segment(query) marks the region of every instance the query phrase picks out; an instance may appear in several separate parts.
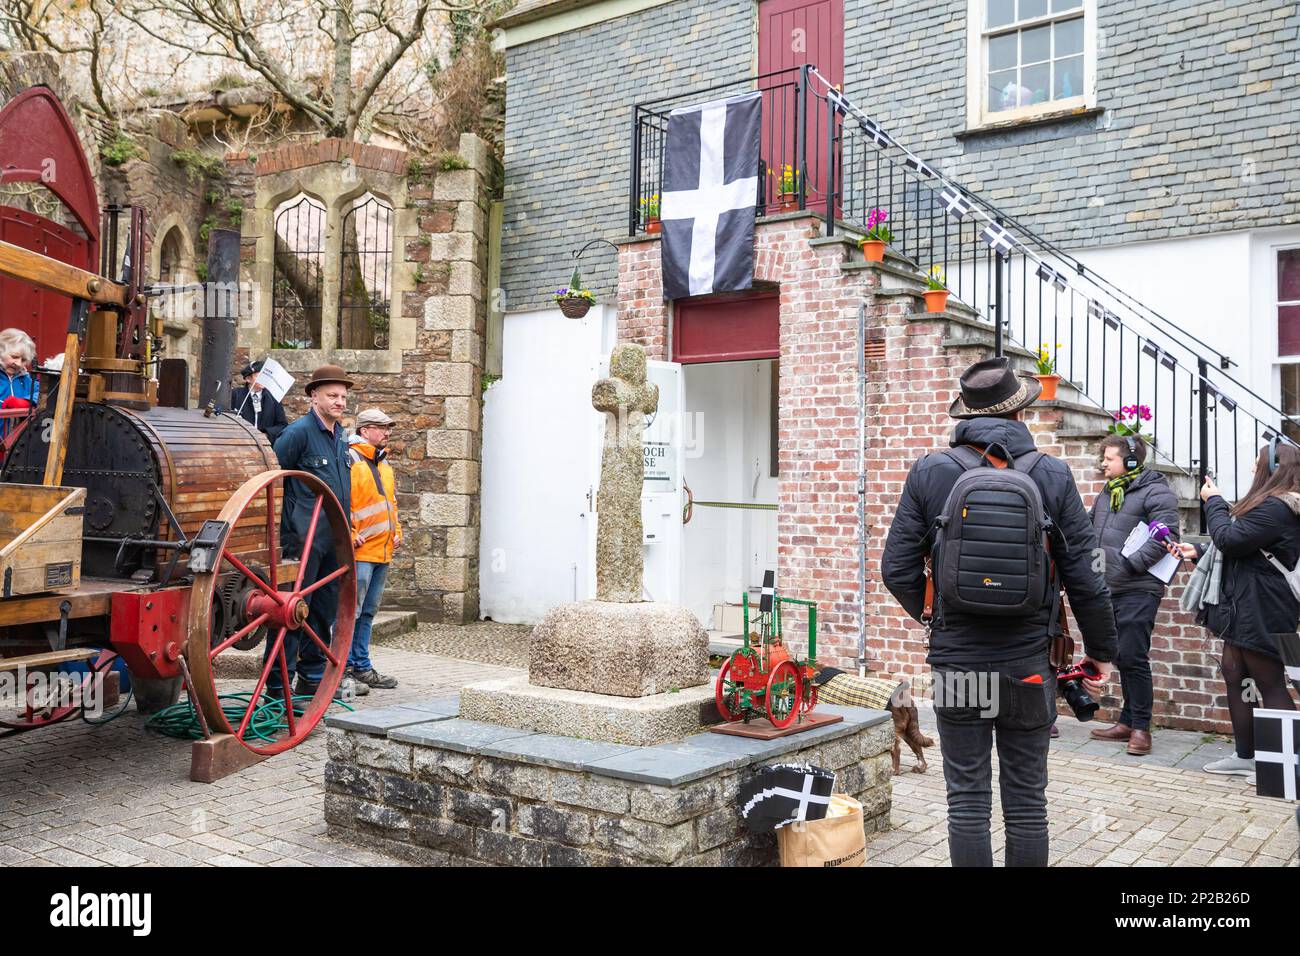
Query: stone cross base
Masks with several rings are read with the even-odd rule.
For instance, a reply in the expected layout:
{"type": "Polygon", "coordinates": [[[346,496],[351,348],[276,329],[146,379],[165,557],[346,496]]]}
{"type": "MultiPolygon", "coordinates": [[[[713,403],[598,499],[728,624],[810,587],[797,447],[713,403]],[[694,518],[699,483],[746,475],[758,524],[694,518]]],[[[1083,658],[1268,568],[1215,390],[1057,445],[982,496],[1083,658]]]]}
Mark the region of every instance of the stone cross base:
{"type": "Polygon", "coordinates": [[[654,747],[634,747],[526,731],[460,718],[455,699],[361,711],[328,719],[324,809],[329,835],[423,865],[489,864],[539,866],[606,865],[680,865],[735,866],[774,865],[778,859],[775,834],[752,835],[744,828],[737,806],[738,790],[760,766],[779,761],[807,762],[837,771],[836,791],[852,795],[864,805],[864,825],[868,834],[890,829],[892,721],[887,712],[856,708],[818,707],[844,715],[843,722],[768,742],[703,733],[654,747]]]}
{"type": "Polygon", "coordinates": [[[644,697],[704,685],[709,679],[707,634],[691,611],[679,606],[649,602],[620,603],[589,600],[560,606],[550,611],[531,633],[529,679],[534,685],[622,697],[644,697]]]}

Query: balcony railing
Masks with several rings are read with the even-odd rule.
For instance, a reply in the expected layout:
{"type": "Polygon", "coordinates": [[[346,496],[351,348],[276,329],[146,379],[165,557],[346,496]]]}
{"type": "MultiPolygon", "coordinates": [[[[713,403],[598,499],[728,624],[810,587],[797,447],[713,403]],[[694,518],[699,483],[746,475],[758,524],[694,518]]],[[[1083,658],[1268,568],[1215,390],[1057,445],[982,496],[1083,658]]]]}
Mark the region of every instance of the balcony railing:
{"type": "Polygon", "coordinates": [[[872,210],[884,210],[894,237],[890,247],[924,271],[937,267],[954,296],[990,323],[999,355],[1008,340],[1034,352],[1044,347],[1063,378],[1076,386],[1083,404],[1113,414],[1123,406],[1146,405],[1153,417],[1141,423],[1158,459],[1199,481],[1212,472],[1228,499],[1241,497],[1248,488],[1257,450],[1273,436],[1294,444],[1281,428],[1290,416],[1231,375],[1233,360],[1104,278],[1100,273],[905,148],[845,95],[830,87],[815,69],[806,66],[637,105],[633,111],[628,219],[630,235],[646,231],[648,210],[661,191],[664,141],[671,110],[755,89],[763,90],[763,123],[758,216],[770,215],[786,200],[792,208],[811,210],[822,218],[825,233],[864,234],[872,210]],[[787,165],[794,171],[795,196],[781,197],[780,175],[787,165]]]}

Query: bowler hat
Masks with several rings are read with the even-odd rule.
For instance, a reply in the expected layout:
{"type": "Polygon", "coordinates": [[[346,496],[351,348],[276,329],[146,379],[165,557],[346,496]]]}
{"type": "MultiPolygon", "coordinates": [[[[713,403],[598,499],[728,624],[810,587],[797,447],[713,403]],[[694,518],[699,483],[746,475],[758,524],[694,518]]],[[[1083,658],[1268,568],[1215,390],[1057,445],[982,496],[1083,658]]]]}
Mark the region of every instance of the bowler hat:
{"type": "Polygon", "coordinates": [[[952,418],[967,419],[983,416],[1005,416],[1027,407],[1038,398],[1042,388],[1041,384],[1031,376],[1017,374],[1012,370],[1008,359],[1004,356],[984,360],[973,364],[962,373],[960,380],[961,396],[950,405],[949,413],[952,418]]]}
{"type": "Polygon", "coordinates": [[[307,395],[311,395],[315,388],[321,385],[335,383],[342,384],[348,388],[352,388],[354,383],[350,380],[342,367],[335,365],[325,365],[318,368],[313,374],[312,378],[304,387],[304,391],[307,395]]]}

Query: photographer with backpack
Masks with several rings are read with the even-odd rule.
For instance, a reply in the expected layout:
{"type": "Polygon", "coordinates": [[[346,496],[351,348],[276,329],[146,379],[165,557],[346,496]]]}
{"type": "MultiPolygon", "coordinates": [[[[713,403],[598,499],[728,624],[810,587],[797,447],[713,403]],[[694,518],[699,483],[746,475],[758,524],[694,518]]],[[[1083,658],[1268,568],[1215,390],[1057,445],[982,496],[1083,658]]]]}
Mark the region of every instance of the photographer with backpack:
{"type": "Polygon", "coordinates": [[[1005,357],[976,362],[960,376],[961,396],[948,411],[959,422],[948,450],[923,456],[911,469],[889,532],[881,564],[883,582],[911,617],[929,626],[929,652],[949,812],[949,848],[953,866],[991,866],[991,753],[996,738],[1008,866],[1046,866],[1048,858],[1046,795],[1049,731],[1055,717],[1056,673],[1049,663],[1049,641],[1060,628],[1060,587],[1066,590],[1085,645],[1083,690],[1098,695],[1116,651],[1117,638],[1109,591],[1095,561],[1098,543],[1068,465],[1038,451],[1019,415],[1037,398],[1042,386],[1013,372],[1005,357]]]}

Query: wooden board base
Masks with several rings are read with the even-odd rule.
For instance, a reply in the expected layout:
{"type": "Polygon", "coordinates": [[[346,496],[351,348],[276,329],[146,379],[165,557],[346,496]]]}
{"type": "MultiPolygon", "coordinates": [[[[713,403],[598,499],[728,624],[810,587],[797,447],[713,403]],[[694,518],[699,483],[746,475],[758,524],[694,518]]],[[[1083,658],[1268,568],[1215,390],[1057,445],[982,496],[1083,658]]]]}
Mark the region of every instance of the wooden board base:
{"type": "Polygon", "coordinates": [[[843,721],[843,716],[818,712],[814,710],[811,714],[783,729],[776,728],[765,718],[754,719],[748,723],[737,721],[715,725],[710,728],[711,732],[764,740],[778,738],[843,721]]]}
{"type": "Polygon", "coordinates": [[[262,761],[266,757],[254,753],[242,745],[232,734],[214,734],[210,739],[194,741],[192,745],[191,780],[195,782],[211,783],[262,761]]]}

